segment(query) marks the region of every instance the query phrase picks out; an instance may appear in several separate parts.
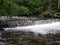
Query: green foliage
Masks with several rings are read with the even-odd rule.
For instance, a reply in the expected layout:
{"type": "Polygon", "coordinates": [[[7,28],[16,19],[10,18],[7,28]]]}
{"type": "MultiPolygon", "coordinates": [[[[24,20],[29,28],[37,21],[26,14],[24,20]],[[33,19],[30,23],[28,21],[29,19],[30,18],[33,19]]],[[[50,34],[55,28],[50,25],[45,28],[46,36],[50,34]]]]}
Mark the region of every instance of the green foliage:
{"type": "Polygon", "coordinates": [[[30,12],[28,8],[24,6],[20,6],[19,11],[20,14],[18,14],[22,16],[25,15],[23,16],[27,15],[26,16],[30,14],[30,12]]]}
{"type": "Polygon", "coordinates": [[[16,15],[18,10],[18,6],[14,3],[13,2],[12,0],[3,0],[3,3],[0,7],[0,15],[16,15]]]}
{"type": "Polygon", "coordinates": [[[58,12],[57,7],[59,6],[57,5],[58,1],[56,0],[52,0],[51,3],[49,2],[49,0],[0,0],[0,15],[4,15],[4,16],[7,15],[7,16],[13,16],[14,14],[15,16],[18,15],[18,16],[30,16],[33,15],[34,16],[34,15],[36,16],[41,14],[47,10],[49,10],[51,14],[52,13],[52,14],[55,14],[56,12],[58,12]],[[51,7],[49,8],[49,7],[51,7]],[[50,4],[51,4],[51,5],[50,4]],[[51,10],[50,10],[51,9],[51,10]]]}

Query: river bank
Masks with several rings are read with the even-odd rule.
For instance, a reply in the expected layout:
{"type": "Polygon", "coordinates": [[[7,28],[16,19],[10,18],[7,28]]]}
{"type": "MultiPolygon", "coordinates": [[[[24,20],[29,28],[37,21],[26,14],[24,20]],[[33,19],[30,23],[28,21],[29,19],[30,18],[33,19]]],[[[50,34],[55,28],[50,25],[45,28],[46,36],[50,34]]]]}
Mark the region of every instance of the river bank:
{"type": "Polygon", "coordinates": [[[44,16],[28,16],[30,17],[24,16],[0,16],[0,20],[10,20],[21,19],[33,19],[31,20],[36,19],[60,19],[60,17],[58,16],[52,16],[48,15],[50,16],[46,15],[44,16]]]}

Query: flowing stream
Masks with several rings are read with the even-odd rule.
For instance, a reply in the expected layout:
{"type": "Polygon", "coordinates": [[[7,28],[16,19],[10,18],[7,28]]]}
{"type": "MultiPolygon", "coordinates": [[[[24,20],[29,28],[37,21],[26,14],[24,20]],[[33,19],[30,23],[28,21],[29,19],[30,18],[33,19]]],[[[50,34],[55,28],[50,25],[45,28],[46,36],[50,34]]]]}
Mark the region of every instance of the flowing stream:
{"type": "MultiPolygon", "coordinates": [[[[60,33],[60,19],[16,19],[10,20],[12,19],[8,20],[4,18],[2,21],[0,18],[0,27],[4,29],[4,33],[6,31],[25,31],[29,33],[25,33],[29,36],[31,35],[32,36],[38,34],[42,34],[43,35],[51,33],[56,34],[57,32],[60,33]],[[30,34],[30,32],[31,32],[31,33],[30,34]],[[32,33],[33,32],[35,33],[32,33]]],[[[8,42],[6,43],[2,41],[0,41],[0,45],[6,45],[4,44],[11,45],[16,45],[14,44],[9,44],[11,43],[8,44],[8,42]]],[[[2,32],[0,32],[0,35],[2,35],[2,32]]],[[[1,37],[0,40],[2,39],[1,37]]]]}
{"type": "Polygon", "coordinates": [[[48,19],[46,20],[34,20],[36,21],[30,20],[31,21],[27,20],[29,21],[25,21],[25,24],[23,23],[25,25],[19,26],[20,24],[18,26],[10,28],[4,28],[5,31],[31,31],[35,33],[39,33],[45,35],[43,34],[54,33],[54,34],[60,31],[60,20],[58,19],[48,19]],[[31,23],[30,24],[30,25],[27,24],[31,23]]]}

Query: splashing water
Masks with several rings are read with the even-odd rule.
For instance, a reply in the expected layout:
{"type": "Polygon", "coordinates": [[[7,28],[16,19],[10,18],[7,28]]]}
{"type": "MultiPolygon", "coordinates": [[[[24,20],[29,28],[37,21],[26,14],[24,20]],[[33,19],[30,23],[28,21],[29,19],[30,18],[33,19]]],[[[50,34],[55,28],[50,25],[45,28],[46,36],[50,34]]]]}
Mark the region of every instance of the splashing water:
{"type": "Polygon", "coordinates": [[[53,23],[44,24],[40,24],[29,26],[18,27],[12,28],[5,28],[4,27],[5,31],[11,30],[16,31],[31,31],[35,33],[46,34],[50,32],[51,33],[57,33],[55,32],[60,31],[60,22],[51,22],[53,23]]]}

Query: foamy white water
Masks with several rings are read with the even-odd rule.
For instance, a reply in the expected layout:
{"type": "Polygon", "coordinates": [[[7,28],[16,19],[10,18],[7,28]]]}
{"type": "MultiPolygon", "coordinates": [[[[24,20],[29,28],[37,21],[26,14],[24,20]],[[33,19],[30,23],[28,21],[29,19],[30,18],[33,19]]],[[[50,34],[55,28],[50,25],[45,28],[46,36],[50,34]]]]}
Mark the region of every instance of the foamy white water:
{"type": "Polygon", "coordinates": [[[41,24],[29,26],[18,27],[12,28],[5,28],[4,27],[5,31],[11,30],[16,31],[31,31],[35,33],[46,34],[50,32],[51,33],[57,33],[55,32],[60,31],[60,22],[54,22],[46,24],[41,24]]]}

